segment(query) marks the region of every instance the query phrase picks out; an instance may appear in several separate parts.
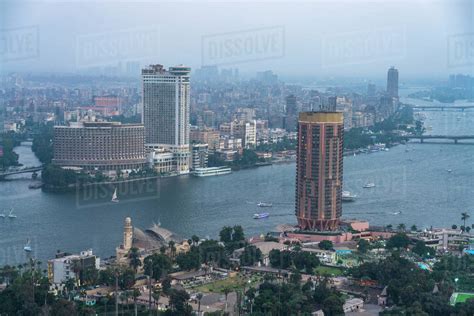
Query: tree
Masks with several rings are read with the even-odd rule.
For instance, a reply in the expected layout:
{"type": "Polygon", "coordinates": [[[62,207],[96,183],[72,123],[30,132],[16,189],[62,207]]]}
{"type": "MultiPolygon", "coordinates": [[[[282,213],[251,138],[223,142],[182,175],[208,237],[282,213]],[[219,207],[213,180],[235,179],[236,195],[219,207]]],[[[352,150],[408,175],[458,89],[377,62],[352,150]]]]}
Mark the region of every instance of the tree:
{"type": "Polygon", "coordinates": [[[344,302],[342,298],[334,294],[332,294],[323,301],[322,305],[322,309],[324,313],[324,315],[331,316],[344,315],[344,313],[343,306],[344,302]]]}
{"type": "Polygon", "coordinates": [[[236,242],[240,241],[244,241],[245,239],[244,232],[242,226],[238,225],[237,225],[233,227],[232,241],[236,242]]]}
{"type": "Polygon", "coordinates": [[[431,254],[434,250],[426,245],[424,241],[420,240],[416,242],[416,243],[412,250],[415,253],[422,257],[425,257],[431,254]]]}
{"type": "Polygon", "coordinates": [[[193,245],[197,245],[198,244],[200,240],[198,236],[196,235],[192,235],[191,239],[193,244],[193,245]]]}
{"type": "Polygon", "coordinates": [[[454,224],[450,227],[452,227],[452,229],[457,229],[457,225],[454,224]]]}
{"type": "Polygon", "coordinates": [[[467,212],[463,212],[462,214],[461,212],[461,220],[462,220],[464,224],[463,226],[465,227],[466,225],[466,220],[470,218],[470,216],[467,212]]]}
{"type": "Polygon", "coordinates": [[[247,245],[244,249],[240,257],[240,264],[243,266],[252,266],[259,261],[262,260],[262,252],[256,246],[252,245],[247,245]]]}
{"type": "Polygon", "coordinates": [[[409,245],[410,241],[410,240],[406,234],[404,233],[398,233],[389,238],[389,239],[386,244],[386,248],[389,249],[397,248],[398,249],[405,248],[409,245]]]}
{"type": "Polygon", "coordinates": [[[180,253],[176,258],[176,262],[182,270],[186,270],[199,269],[201,265],[200,257],[199,252],[199,248],[194,246],[192,246],[189,252],[185,253],[180,253]]]}
{"type": "Polygon", "coordinates": [[[406,227],[404,223],[400,223],[397,227],[399,231],[404,232],[406,229],[406,227]]]}
{"type": "Polygon", "coordinates": [[[170,259],[166,255],[160,254],[155,254],[148,256],[144,259],[144,273],[149,276],[157,280],[158,280],[170,270],[172,265],[170,259]]]}
{"type": "Polygon", "coordinates": [[[329,250],[333,249],[333,242],[329,240],[321,240],[323,241],[319,242],[318,247],[323,250],[329,250]]]}
{"type": "Polygon", "coordinates": [[[418,229],[416,225],[412,225],[411,227],[411,231],[414,232],[416,232],[418,229]]]}
{"type": "Polygon", "coordinates": [[[357,243],[357,248],[360,253],[365,254],[368,250],[370,245],[368,241],[364,239],[361,238],[357,243]]]}
{"type": "Polygon", "coordinates": [[[232,292],[231,288],[227,286],[225,286],[222,291],[224,293],[225,297],[225,299],[226,303],[224,312],[227,312],[228,296],[228,294],[232,292]]]}
{"type": "Polygon", "coordinates": [[[142,263],[140,259],[140,256],[138,248],[134,247],[133,246],[130,250],[128,255],[129,259],[129,263],[130,267],[135,271],[136,274],[138,267],[139,267],[143,264],[142,263]]]}
{"type": "Polygon", "coordinates": [[[73,315],[77,315],[76,309],[73,302],[71,302],[67,300],[61,299],[59,299],[52,305],[51,310],[51,316],[61,316],[68,315],[72,316],[73,315]]]}
{"type": "Polygon", "coordinates": [[[187,303],[189,299],[190,298],[188,293],[184,290],[177,290],[175,289],[170,292],[169,301],[171,309],[178,315],[183,316],[192,315],[192,310],[191,306],[187,303]]]}
{"type": "Polygon", "coordinates": [[[197,292],[196,298],[198,302],[198,316],[200,315],[201,303],[202,297],[203,299],[203,294],[199,292],[198,294],[197,292]]]}
{"type": "Polygon", "coordinates": [[[228,226],[224,226],[221,230],[219,234],[220,238],[220,241],[224,243],[227,243],[232,241],[232,227],[228,226]]]}

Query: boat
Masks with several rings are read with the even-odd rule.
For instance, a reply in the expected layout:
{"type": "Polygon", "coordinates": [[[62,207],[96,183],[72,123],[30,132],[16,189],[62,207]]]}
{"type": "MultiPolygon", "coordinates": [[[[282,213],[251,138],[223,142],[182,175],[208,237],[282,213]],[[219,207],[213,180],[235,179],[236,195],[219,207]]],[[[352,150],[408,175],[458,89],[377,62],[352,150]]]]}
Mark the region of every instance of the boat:
{"type": "Polygon", "coordinates": [[[25,252],[31,252],[32,250],[30,243],[30,241],[31,240],[27,239],[27,243],[25,244],[24,248],[23,248],[25,252]]]}
{"type": "Polygon", "coordinates": [[[17,215],[13,214],[13,208],[11,208],[9,213],[8,217],[14,219],[12,218],[17,218],[17,215]]]}
{"type": "Polygon", "coordinates": [[[375,186],[375,184],[373,183],[368,183],[364,185],[363,188],[374,188],[375,186]]]}
{"type": "Polygon", "coordinates": [[[352,192],[347,191],[343,191],[342,194],[342,201],[345,202],[350,202],[355,201],[355,200],[357,197],[357,195],[350,193],[352,192]]]}
{"type": "Polygon", "coordinates": [[[191,173],[195,176],[200,177],[215,176],[229,174],[232,172],[231,168],[227,167],[210,167],[206,168],[197,168],[191,173]]]}
{"type": "Polygon", "coordinates": [[[0,213],[0,218],[4,218],[7,216],[3,213],[0,213]]]}
{"type": "Polygon", "coordinates": [[[118,203],[119,201],[118,197],[117,196],[117,190],[116,187],[112,197],[111,202],[118,203]]]}
{"type": "Polygon", "coordinates": [[[255,213],[253,217],[255,219],[261,219],[269,217],[270,214],[268,213],[255,213]]]}
{"type": "Polygon", "coordinates": [[[272,203],[268,203],[260,202],[256,205],[259,207],[272,207],[272,203]]]}
{"type": "Polygon", "coordinates": [[[453,172],[452,171],[452,169],[447,169],[446,171],[449,173],[453,172]]]}

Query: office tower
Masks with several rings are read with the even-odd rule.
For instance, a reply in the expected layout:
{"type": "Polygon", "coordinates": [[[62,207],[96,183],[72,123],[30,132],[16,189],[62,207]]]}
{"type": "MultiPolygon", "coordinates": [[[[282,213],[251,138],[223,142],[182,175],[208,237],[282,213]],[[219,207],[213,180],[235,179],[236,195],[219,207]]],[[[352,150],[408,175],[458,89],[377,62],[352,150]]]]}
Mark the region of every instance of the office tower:
{"type": "Polygon", "coordinates": [[[387,78],[387,93],[389,97],[398,97],[398,70],[396,69],[392,66],[388,71],[387,78]]]}
{"type": "Polygon", "coordinates": [[[296,186],[296,199],[295,212],[299,226],[303,230],[333,231],[337,229],[342,212],[343,156],[343,114],[338,112],[303,112],[299,114],[298,131],[296,186]]]}
{"type": "Polygon", "coordinates": [[[180,174],[189,172],[190,158],[189,138],[190,126],[190,68],[185,66],[170,67],[169,70],[164,69],[162,65],[150,65],[149,67],[142,70],[142,84],[143,106],[142,120],[145,127],[145,139],[146,147],[150,150],[166,150],[172,152],[176,160],[176,172],[180,174]]]}
{"type": "Polygon", "coordinates": [[[297,107],[296,98],[294,95],[290,95],[286,97],[286,110],[285,125],[285,129],[290,132],[292,132],[296,130],[297,117],[297,107]]]}

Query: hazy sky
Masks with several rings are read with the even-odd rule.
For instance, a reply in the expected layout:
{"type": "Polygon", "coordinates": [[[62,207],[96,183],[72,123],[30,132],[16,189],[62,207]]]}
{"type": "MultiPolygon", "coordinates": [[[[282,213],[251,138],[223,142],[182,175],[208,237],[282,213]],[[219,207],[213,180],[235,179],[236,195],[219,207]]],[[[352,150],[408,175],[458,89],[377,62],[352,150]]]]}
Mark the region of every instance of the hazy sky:
{"type": "Polygon", "coordinates": [[[169,66],[183,63],[195,68],[205,64],[223,64],[225,68],[238,67],[243,73],[271,69],[282,75],[326,77],[330,76],[367,77],[385,77],[387,67],[395,65],[404,77],[417,77],[444,76],[450,73],[473,73],[474,55],[473,23],[474,1],[423,1],[419,0],[403,1],[268,1],[255,3],[248,1],[235,2],[179,1],[174,3],[158,1],[57,1],[53,0],[21,1],[17,0],[0,2],[0,50],[1,66],[4,71],[73,72],[86,70],[90,67],[105,67],[110,64],[115,65],[119,62],[138,61],[142,64],[159,63],[169,66]]]}

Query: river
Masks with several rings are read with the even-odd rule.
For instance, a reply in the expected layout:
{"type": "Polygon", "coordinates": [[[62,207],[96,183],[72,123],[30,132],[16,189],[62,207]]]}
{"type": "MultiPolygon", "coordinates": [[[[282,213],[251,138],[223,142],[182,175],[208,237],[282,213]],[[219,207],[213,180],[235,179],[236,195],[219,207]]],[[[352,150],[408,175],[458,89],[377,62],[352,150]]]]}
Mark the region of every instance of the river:
{"type": "MultiPolygon", "coordinates": [[[[110,203],[111,189],[63,194],[46,193],[39,190],[28,189],[31,175],[19,175],[17,180],[0,182],[0,209],[14,208],[17,219],[0,219],[0,265],[21,263],[27,259],[23,247],[27,238],[31,240],[32,255],[43,261],[53,257],[57,249],[74,253],[91,248],[102,257],[113,255],[115,247],[121,243],[124,217],[130,216],[137,227],[146,228],[155,222],[183,237],[190,237],[193,233],[203,237],[217,237],[220,228],[225,225],[242,225],[247,235],[265,233],[284,223],[295,224],[294,207],[295,163],[290,163],[240,171],[220,177],[197,178],[190,176],[161,179],[145,184],[123,186],[119,188],[120,203],[110,203]],[[251,215],[262,210],[255,205],[260,201],[273,203],[273,208],[264,209],[272,214],[268,219],[254,220],[251,215]]],[[[414,223],[420,227],[460,225],[460,213],[470,211],[474,223],[474,144],[431,143],[420,144],[415,141],[406,146],[401,145],[384,152],[345,157],[344,164],[344,188],[358,195],[356,202],[343,204],[343,217],[367,219],[372,224],[381,225],[405,223],[408,228],[414,223]],[[377,186],[372,189],[362,189],[363,184],[373,181],[377,186]]],[[[431,133],[446,134],[474,134],[474,110],[462,112],[424,112],[426,118],[425,125],[430,126],[431,133]]],[[[15,149],[24,165],[31,166],[38,163],[27,143],[15,149]]]]}

